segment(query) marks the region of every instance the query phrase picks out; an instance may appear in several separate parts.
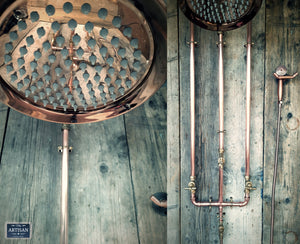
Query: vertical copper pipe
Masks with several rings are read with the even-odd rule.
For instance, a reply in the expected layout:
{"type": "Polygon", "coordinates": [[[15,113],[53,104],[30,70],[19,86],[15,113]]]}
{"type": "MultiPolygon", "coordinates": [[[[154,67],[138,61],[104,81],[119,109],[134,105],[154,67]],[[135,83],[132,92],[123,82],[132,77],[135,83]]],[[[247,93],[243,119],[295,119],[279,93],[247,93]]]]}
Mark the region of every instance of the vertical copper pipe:
{"type": "Polygon", "coordinates": [[[62,150],[62,157],[61,186],[61,221],[60,240],[60,244],[68,244],[68,181],[69,151],[68,139],[69,131],[69,126],[67,125],[63,125],[62,130],[62,137],[63,141],[62,150]]]}
{"type": "Polygon", "coordinates": [[[223,58],[223,34],[222,32],[218,32],[219,37],[219,41],[218,45],[219,49],[219,75],[218,73],[219,79],[219,147],[220,149],[224,149],[224,77],[223,58]]]}
{"type": "MultiPolygon", "coordinates": [[[[220,32],[218,34],[219,38],[219,42],[218,46],[219,50],[219,100],[219,155],[219,160],[221,160],[220,164],[219,165],[219,203],[223,203],[223,179],[224,147],[224,94],[224,77],[223,56],[223,34],[224,33],[220,32]]],[[[223,234],[224,230],[223,221],[223,206],[219,205],[219,238],[220,244],[223,244],[223,234]]]]}
{"type": "Polygon", "coordinates": [[[247,57],[246,78],[246,119],[245,140],[245,176],[246,180],[249,180],[250,170],[250,128],[251,100],[251,50],[252,42],[251,38],[252,30],[252,25],[251,20],[247,25],[247,57]]]}
{"type": "Polygon", "coordinates": [[[72,39],[74,35],[75,31],[73,30],[72,30],[70,38],[69,49],[69,54],[72,61],[72,64],[70,68],[70,78],[68,82],[68,85],[71,93],[72,93],[73,83],[73,76],[74,60],[73,61],[74,53],[74,45],[72,39]]]}
{"type": "Polygon", "coordinates": [[[278,101],[279,103],[282,102],[283,90],[283,81],[284,80],[280,79],[278,81],[278,101]]]}
{"type": "Polygon", "coordinates": [[[194,51],[195,47],[194,36],[194,25],[191,21],[190,24],[190,111],[190,131],[191,137],[190,141],[191,145],[190,144],[191,150],[191,178],[196,176],[195,175],[195,66],[194,51]]]}
{"type": "MultiPolygon", "coordinates": [[[[219,79],[219,152],[221,155],[221,160],[223,160],[224,146],[224,78],[223,57],[223,34],[222,32],[218,32],[219,40],[218,46],[219,50],[219,75],[218,73],[219,79]]],[[[223,164],[219,165],[219,203],[223,202],[223,164]]]]}
{"type": "Polygon", "coordinates": [[[219,206],[219,243],[222,244],[223,244],[224,226],[223,223],[223,207],[221,206],[219,206]]]}

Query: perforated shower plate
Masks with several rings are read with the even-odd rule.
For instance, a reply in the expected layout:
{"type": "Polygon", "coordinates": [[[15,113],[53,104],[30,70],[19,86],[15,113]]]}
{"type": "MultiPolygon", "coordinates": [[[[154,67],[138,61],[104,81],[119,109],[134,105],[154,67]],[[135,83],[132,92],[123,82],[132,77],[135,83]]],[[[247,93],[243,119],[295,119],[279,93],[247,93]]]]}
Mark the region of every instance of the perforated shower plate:
{"type": "Polygon", "coordinates": [[[240,27],[249,22],[257,13],[261,6],[262,0],[179,0],[180,7],[187,17],[193,22],[201,27],[209,30],[218,31],[227,31],[235,29],[240,27]]]}
{"type": "Polygon", "coordinates": [[[147,100],[162,84],[166,78],[166,53],[165,26],[166,14],[161,2],[150,1],[150,3],[133,2],[125,0],[114,1],[108,0],[65,1],[51,0],[20,0],[12,3],[0,17],[0,25],[2,32],[0,39],[0,72],[1,80],[0,97],[1,101],[19,111],[36,118],[61,123],[85,123],[108,119],[129,111],[147,100]],[[142,13],[139,8],[144,8],[142,13]]]}

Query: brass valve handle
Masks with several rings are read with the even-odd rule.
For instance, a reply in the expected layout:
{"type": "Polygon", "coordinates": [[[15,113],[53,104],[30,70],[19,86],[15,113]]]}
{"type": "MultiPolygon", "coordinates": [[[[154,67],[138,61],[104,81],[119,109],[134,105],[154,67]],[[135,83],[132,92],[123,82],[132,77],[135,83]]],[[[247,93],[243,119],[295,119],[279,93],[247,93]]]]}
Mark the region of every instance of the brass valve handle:
{"type": "Polygon", "coordinates": [[[188,187],[183,189],[188,190],[189,190],[193,193],[195,193],[196,189],[195,182],[191,182],[193,181],[189,182],[188,187]]]}
{"type": "Polygon", "coordinates": [[[256,190],[257,188],[253,186],[251,181],[247,181],[245,187],[245,191],[249,193],[251,190],[256,190]]]}

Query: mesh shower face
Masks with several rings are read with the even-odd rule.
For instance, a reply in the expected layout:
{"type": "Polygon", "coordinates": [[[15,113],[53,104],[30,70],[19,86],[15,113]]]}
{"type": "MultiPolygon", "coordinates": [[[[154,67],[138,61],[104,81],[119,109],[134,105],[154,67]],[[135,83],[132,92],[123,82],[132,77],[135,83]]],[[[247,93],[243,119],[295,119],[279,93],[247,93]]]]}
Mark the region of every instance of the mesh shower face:
{"type": "MultiPolygon", "coordinates": [[[[46,1],[27,0],[20,0],[12,3],[0,17],[0,24],[2,33],[0,37],[0,73],[1,79],[0,100],[19,111],[37,118],[60,123],[78,123],[93,122],[114,117],[129,111],[149,98],[161,85],[165,81],[166,59],[164,30],[165,12],[161,6],[152,1],[152,7],[141,6],[148,11],[142,12],[130,2],[126,0],[114,1],[107,0],[67,1],[50,0],[46,1]],[[152,27],[160,25],[160,31],[152,27]],[[151,15],[151,23],[147,20],[151,15]],[[155,62],[156,58],[160,63],[155,62]]],[[[136,5],[142,6],[137,0],[136,5]]]]}
{"type": "Polygon", "coordinates": [[[242,26],[248,22],[253,18],[260,8],[262,1],[260,0],[179,0],[180,7],[188,18],[193,22],[201,27],[209,30],[218,31],[225,31],[232,30],[238,28],[242,26]]]}

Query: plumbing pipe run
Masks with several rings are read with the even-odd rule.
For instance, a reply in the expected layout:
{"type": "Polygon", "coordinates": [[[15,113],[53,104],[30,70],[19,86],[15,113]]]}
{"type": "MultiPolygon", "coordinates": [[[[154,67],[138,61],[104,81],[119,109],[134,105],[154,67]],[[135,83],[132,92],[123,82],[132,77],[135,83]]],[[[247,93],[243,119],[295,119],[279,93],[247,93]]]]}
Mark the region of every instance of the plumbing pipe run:
{"type": "Polygon", "coordinates": [[[250,87],[251,83],[251,76],[250,72],[251,66],[251,22],[249,22],[247,26],[247,44],[245,45],[247,49],[247,62],[246,85],[246,119],[245,142],[245,192],[244,201],[240,202],[232,202],[234,201],[226,202],[223,198],[223,173],[225,161],[224,152],[225,152],[224,145],[224,85],[223,51],[224,42],[223,41],[223,33],[218,31],[219,42],[218,40],[219,56],[219,129],[218,133],[219,137],[219,156],[218,160],[219,172],[219,199],[215,202],[210,201],[206,202],[196,201],[195,166],[195,65],[194,50],[195,46],[194,35],[194,26],[191,22],[191,26],[190,56],[190,106],[191,112],[190,116],[191,150],[191,170],[190,181],[187,189],[191,191],[191,202],[198,207],[219,207],[219,212],[218,216],[219,220],[219,231],[220,243],[223,243],[223,234],[224,230],[223,221],[223,207],[231,207],[235,206],[242,207],[247,205],[250,199],[250,190],[255,189],[250,181],[250,109],[251,91],[250,87]]]}

